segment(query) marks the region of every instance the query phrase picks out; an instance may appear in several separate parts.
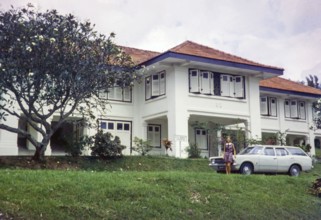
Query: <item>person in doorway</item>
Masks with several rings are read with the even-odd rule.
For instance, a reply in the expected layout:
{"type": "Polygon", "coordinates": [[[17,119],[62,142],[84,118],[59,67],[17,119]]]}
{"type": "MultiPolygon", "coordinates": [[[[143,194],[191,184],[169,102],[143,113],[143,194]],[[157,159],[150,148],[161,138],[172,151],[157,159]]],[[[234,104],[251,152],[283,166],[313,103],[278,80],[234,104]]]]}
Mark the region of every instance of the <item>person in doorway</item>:
{"type": "Polygon", "coordinates": [[[227,136],[226,142],[224,146],[224,159],[226,170],[226,174],[230,174],[231,172],[231,164],[233,164],[233,160],[235,160],[236,156],[236,151],[233,143],[230,136],[227,136]]]}

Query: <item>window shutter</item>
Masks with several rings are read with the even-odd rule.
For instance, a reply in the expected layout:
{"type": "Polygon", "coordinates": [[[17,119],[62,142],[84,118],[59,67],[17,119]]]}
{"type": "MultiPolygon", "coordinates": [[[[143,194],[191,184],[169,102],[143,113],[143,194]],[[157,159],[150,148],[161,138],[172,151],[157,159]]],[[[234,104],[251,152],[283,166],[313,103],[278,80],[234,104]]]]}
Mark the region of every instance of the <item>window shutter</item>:
{"type": "Polygon", "coordinates": [[[165,71],[164,71],[160,73],[160,77],[159,90],[160,95],[164,95],[166,92],[166,82],[165,71]]]}
{"type": "Polygon", "coordinates": [[[99,98],[102,99],[107,99],[107,92],[104,90],[100,90],[99,93],[99,98]]]}
{"type": "Polygon", "coordinates": [[[197,70],[190,70],[189,74],[190,84],[190,92],[195,93],[196,93],[200,92],[199,83],[199,71],[197,70]]]}
{"type": "Polygon", "coordinates": [[[214,95],[214,75],[211,71],[210,73],[210,94],[213,95],[214,95]]]}
{"type": "Polygon", "coordinates": [[[146,100],[150,99],[151,97],[151,79],[150,77],[146,77],[145,80],[145,94],[146,100]]]}
{"type": "Polygon", "coordinates": [[[238,98],[243,98],[244,96],[244,86],[243,77],[241,76],[235,76],[234,79],[234,96],[238,98]]]}
{"type": "Polygon", "coordinates": [[[277,99],[275,98],[269,98],[270,110],[270,115],[273,116],[277,116],[277,99]]]}
{"type": "Polygon", "coordinates": [[[160,92],[159,91],[159,80],[160,82],[159,78],[159,74],[156,74],[152,75],[152,96],[159,96],[160,92]]]}
{"type": "Polygon", "coordinates": [[[268,115],[268,104],[267,97],[265,96],[261,96],[260,99],[260,109],[261,115],[268,115]]]}
{"type": "Polygon", "coordinates": [[[295,100],[291,100],[290,103],[290,117],[293,118],[298,118],[298,108],[297,101],[295,100]]]}
{"type": "Polygon", "coordinates": [[[160,133],[161,134],[160,130],[160,126],[154,126],[154,142],[153,146],[156,147],[160,147],[160,141],[161,137],[160,133]]]}
{"type": "Polygon", "coordinates": [[[115,95],[115,100],[122,100],[122,87],[118,86],[116,86],[114,87],[115,95]]]}
{"type": "Polygon", "coordinates": [[[290,111],[291,113],[290,108],[290,100],[285,100],[284,104],[285,110],[284,108],[285,112],[284,113],[286,118],[290,118],[291,116],[290,111]]]}
{"type": "Polygon", "coordinates": [[[223,75],[222,73],[221,78],[221,96],[229,96],[230,94],[230,76],[226,75],[223,75]]]}
{"type": "Polygon", "coordinates": [[[306,119],[305,103],[306,102],[298,102],[299,110],[299,118],[302,119],[306,119]]]}
{"type": "Polygon", "coordinates": [[[150,143],[153,147],[154,135],[154,127],[152,126],[148,126],[147,131],[147,139],[150,143]]]}
{"type": "Polygon", "coordinates": [[[235,85],[235,78],[233,76],[229,76],[229,82],[230,80],[229,87],[229,96],[231,97],[235,97],[235,90],[234,85],[235,87],[234,83],[235,85]]]}
{"type": "Polygon", "coordinates": [[[115,87],[111,87],[113,88],[109,88],[108,91],[108,99],[111,100],[115,100],[115,87]]]}
{"type": "Polygon", "coordinates": [[[126,87],[124,88],[123,89],[123,93],[124,101],[126,101],[130,102],[131,100],[131,88],[130,87],[126,87]]]}
{"type": "Polygon", "coordinates": [[[210,81],[211,81],[209,72],[203,72],[202,70],[201,75],[201,93],[205,94],[209,94],[211,93],[210,90],[211,92],[210,85],[210,81]]]}

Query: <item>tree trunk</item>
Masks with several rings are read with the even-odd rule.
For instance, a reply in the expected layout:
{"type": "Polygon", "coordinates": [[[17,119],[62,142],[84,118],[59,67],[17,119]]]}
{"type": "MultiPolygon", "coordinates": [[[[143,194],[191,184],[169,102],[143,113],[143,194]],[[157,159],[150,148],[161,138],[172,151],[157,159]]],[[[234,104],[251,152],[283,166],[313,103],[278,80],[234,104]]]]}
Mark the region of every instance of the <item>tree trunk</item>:
{"type": "Polygon", "coordinates": [[[42,144],[38,147],[36,147],[36,149],[35,153],[33,157],[33,160],[39,162],[44,162],[45,160],[44,153],[45,155],[46,145],[42,144]]]}

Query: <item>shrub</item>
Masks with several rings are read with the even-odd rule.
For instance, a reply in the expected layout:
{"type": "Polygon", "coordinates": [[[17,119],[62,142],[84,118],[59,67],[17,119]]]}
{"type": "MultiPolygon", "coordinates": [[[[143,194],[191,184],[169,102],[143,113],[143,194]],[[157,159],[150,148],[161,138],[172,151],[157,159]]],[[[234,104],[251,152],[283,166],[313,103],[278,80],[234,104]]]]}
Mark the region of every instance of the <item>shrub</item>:
{"type": "Polygon", "coordinates": [[[97,156],[98,156],[103,159],[121,157],[122,155],[122,150],[125,149],[125,145],[121,145],[121,142],[118,136],[115,136],[114,140],[112,140],[113,137],[111,133],[108,132],[104,133],[100,131],[95,135],[93,137],[93,146],[90,147],[92,151],[90,155],[97,156]]]}
{"type": "Polygon", "coordinates": [[[148,152],[152,150],[153,147],[151,146],[149,141],[148,140],[144,141],[144,140],[137,137],[135,137],[133,143],[134,141],[135,146],[132,149],[137,152],[143,156],[147,154],[148,152]]]}
{"type": "Polygon", "coordinates": [[[200,158],[201,156],[201,151],[198,147],[197,144],[190,144],[187,148],[186,150],[188,154],[188,157],[191,158],[200,158]]]}
{"type": "Polygon", "coordinates": [[[80,157],[78,156],[82,155],[82,151],[84,150],[85,146],[87,146],[91,144],[92,142],[92,138],[94,137],[90,137],[86,135],[87,136],[83,136],[78,140],[73,141],[70,143],[69,141],[68,144],[66,146],[65,151],[67,155],[74,157],[80,157]]]}

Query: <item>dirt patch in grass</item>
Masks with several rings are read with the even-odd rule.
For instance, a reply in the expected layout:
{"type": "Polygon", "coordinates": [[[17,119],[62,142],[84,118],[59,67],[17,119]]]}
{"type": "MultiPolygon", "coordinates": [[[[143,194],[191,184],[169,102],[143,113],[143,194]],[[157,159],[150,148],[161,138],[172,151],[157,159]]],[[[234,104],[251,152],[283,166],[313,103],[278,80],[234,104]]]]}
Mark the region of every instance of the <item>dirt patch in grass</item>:
{"type": "MultiPolygon", "coordinates": [[[[46,157],[46,158],[44,162],[39,162],[32,160],[32,156],[1,156],[0,159],[0,168],[12,168],[33,169],[46,169],[63,170],[70,169],[75,170],[80,169],[80,165],[82,164],[84,160],[88,160],[88,158],[79,158],[65,157],[67,156],[61,157],[46,157]]],[[[96,158],[92,158],[91,160],[96,160],[96,158]]]]}

